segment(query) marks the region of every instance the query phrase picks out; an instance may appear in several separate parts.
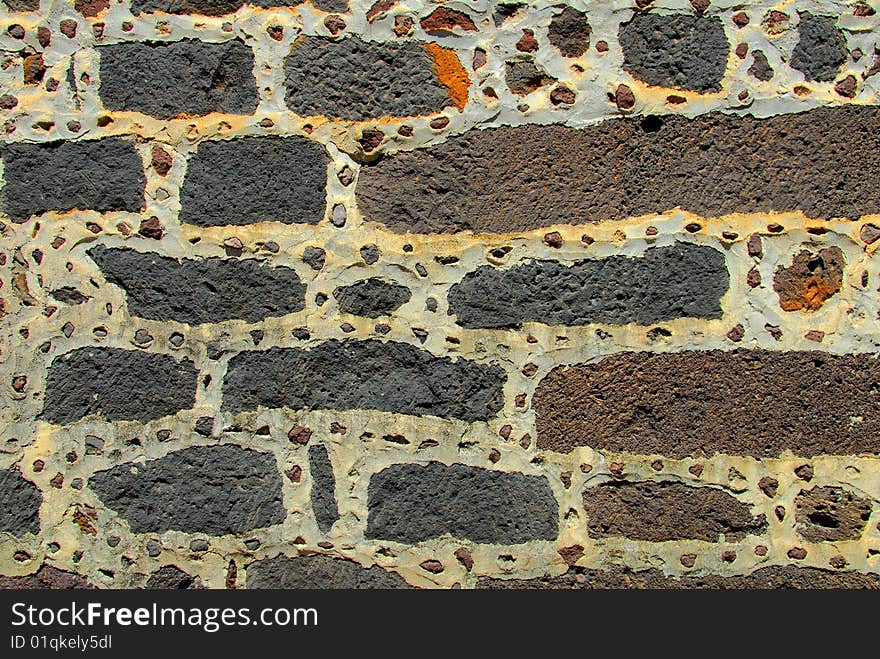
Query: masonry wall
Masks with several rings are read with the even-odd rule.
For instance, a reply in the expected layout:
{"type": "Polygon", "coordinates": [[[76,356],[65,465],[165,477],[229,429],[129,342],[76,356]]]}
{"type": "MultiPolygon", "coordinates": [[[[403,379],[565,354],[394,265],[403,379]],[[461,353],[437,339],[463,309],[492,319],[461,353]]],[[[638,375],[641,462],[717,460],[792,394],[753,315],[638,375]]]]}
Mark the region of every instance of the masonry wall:
{"type": "Polygon", "coordinates": [[[457,587],[636,588],[880,587],[880,279],[879,29],[875,1],[627,0],[513,3],[332,0],[328,1],[4,0],[0,10],[0,183],[2,334],[0,349],[0,587],[457,587]]]}

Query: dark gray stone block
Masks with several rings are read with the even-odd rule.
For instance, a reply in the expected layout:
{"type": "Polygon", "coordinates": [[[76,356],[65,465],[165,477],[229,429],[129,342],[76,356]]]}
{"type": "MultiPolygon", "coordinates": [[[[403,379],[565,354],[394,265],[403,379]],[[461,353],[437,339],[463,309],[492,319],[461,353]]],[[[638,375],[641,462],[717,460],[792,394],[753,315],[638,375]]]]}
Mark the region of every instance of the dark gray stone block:
{"type": "Polygon", "coordinates": [[[104,107],[109,110],[137,111],[161,119],[170,119],[182,114],[202,116],[214,112],[249,115],[254,112],[258,104],[258,98],[253,70],[254,58],[253,51],[240,40],[232,40],[220,43],[210,43],[189,39],[174,42],[128,42],[99,46],[101,83],[99,91],[104,107]]]}
{"type": "Polygon", "coordinates": [[[639,12],[627,23],[621,24],[618,37],[624,56],[623,68],[638,79],[650,85],[677,88],[702,92],[716,92],[721,90],[720,81],[724,74],[730,49],[720,18],[679,14],[663,15],[639,12]]]}
{"type": "Polygon", "coordinates": [[[503,386],[507,376],[501,367],[445,357],[438,357],[405,343],[372,340],[356,341],[331,340],[309,350],[279,348],[241,353],[230,359],[223,387],[223,408],[233,412],[255,410],[259,407],[301,409],[370,409],[416,415],[431,415],[443,418],[456,418],[471,422],[492,418],[503,406],[503,386]]]}
{"type": "Polygon", "coordinates": [[[448,534],[454,537],[483,543],[518,544],[534,540],[554,540],[558,533],[558,506],[546,477],[488,470],[459,464],[448,465],[432,462],[426,465],[410,464],[393,465],[372,476],[368,489],[368,518],[365,538],[414,543],[448,534]]]}
{"type": "Polygon", "coordinates": [[[339,518],[338,508],[335,493],[335,477],[326,447],[319,445],[309,446],[308,454],[309,458],[311,481],[310,499],[319,529],[324,533],[329,532],[333,525],[339,518]]]}
{"type": "Polygon", "coordinates": [[[113,348],[79,348],[55,358],[49,367],[46,384],[44,408],[39,418],[57,424],[66,424],[96,413],[108,421],[129,420],[144,422],[173,414],[194,404],[198,373],[192,361],[185,359],[179,361],[168,355],[113,348]]]}
{"type": "Polygon", "coordinates": [[[722,314],[720,300],[729,288],[729,276],[723,255],[713,248],[677,242],[674,246],[647,249],[643,257],[612,256],[601,259],[580,261],[572,265],[546,260],[526,262],[503,270],[485,265],[466,275],[461,282],[451,287],[448,298],[450,313],[456,315],[458,325],[471,328],[514,328],[525,322],[539,322],[552,325],[582,325],[591,323],[638,324],[645,325],[684,317],[703,318],[720,318],[722,314]]]}
{"type": "Polygon", "coordinates": [[[358,121],[385,116],[409,116],[430,114],[452,104],[448,88],[440,82],[434,60],[423,43],[411,41],[396,43],[370,43],[353,36],[335,42],[319,37],[306,37],[296,42],[284,65],[287,92],[286,103],[289,109],[300,115],[318,115],[358,121]]]}
{"type": "Polygon", "coordinates": [[[282,523],[287,516],[282,500],[281,481],[275,459],[272,455],[232,445],[186,448],[144,463],[125,463],[104,471],[96,472],[89,480],[89,486],[102,502],[126,520],[134,533],[161,532],[172,530],[219,535],[238,533],[282,523]]]}
{"type": "Polygon", "coordinates": [[[139,212],[144,206],[145,175],[142,161],[135,148],[134,142],[119,138],[107,138],[100,140],[84,140],[73,142],[54,142],[37,144],[17,143],[3,145],[0,150],[4,166],[5,185],[0,194],[2,209],[14,222],[24,222],[32,215],[50,211],[66,212],[71,210],[118,211],[139,212]]]}
{"type": "Polygon", "coordinates": [[[834,80],[840,68],[846,60],[848,53],[846,39],[836,24],[836,18],[811,14],[804,12],[799,14],[799,41],[793,50],[790,62],[791,67],[802,72],[807,81],[829,82],[834,80]]]}
{"type": "Polygon", "coordinates": [[[278,317],[304,309],[306,286],[291,267],[271,267],[253,259],[178,259],[126,249],[109,249],[99,245],[88,250],[88,255],[98,264],[108,281],[125,289],[130,315],[153,320],[172,320],[192,324],[213,323],[233,319],[255,322],[268,317],[278,317]]]}
{"type": "Polygon", "coordinates": [[[338,299],[339,308],[342,312],[374,319],[380,316],[391,314],[404,304],[409,301],[411,294],[410,290],[404,286],[375,278],[371,278],[348,286],[337,287],[332,294],[338,299]]]}
{"type": "Polygon", "coordinates": [[[292,557],[283,556],[255,561],[247,567],[247,588],[252,589],[400,589],[411,588],[398,573],[386,571],[377,566],[365,568],[352,561],[320,555],[292,557]]]}
{"type": "Polygon", "coordinates": [[[19,537],[27,533],[38,534],[40,530],[39,512],[42,499],[40,490],[31,482],[25,479],[17,469],[12,468],[5,470],[0,470],[0,532],[7,532],[19,537]]]}
{"type": "Polygon", "coordinates": [[[243,225],[267,221],[315,224],[323,218],[325,207],[325,188],[329,157],[324,147],[305,138],[294,136],[285,138],[269,136],[265,137],[244,137],[226,141],[210,141],[201,143],[196,154],[190,158],[181,193],[180,221],[200,226],[243,225]]]}

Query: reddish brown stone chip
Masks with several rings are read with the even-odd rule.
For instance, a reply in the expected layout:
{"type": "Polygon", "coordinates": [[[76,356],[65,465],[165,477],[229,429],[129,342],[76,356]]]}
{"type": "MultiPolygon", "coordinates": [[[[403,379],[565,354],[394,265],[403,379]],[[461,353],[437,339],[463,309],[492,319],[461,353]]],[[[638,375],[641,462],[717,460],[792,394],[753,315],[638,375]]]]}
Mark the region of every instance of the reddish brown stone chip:
{"type": "Polygon", "coordinates": [[[815,253],[805,249],[795,256],[790,266],[779,266],[774,276],[774,289],[778,294],[780,305],[784,311],[796,311],[800,310],[813,311],[818,310],[826,300],[834,295],[840,290],[843,279],[844,258],[841,250],[836,246],[823,249],[815,253]]]}
{"type": "Polygon", "coordinates": [[[795,501],[797,528],[801,536],[811,542],[854,540],[859,539],[872,513],[872,501],[868,498],[859,496],[840,487],[818,486],[810,490],[801,490],[795,501]]]}

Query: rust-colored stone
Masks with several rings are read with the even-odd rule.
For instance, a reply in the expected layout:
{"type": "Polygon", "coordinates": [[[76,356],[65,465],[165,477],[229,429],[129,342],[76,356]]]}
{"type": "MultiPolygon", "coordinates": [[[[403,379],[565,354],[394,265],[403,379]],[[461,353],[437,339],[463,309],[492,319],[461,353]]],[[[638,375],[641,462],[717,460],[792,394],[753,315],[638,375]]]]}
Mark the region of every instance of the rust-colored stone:
{"type": "Polygon", "coordinates": [[[868,498],[858,496],[852,492],[839,487],[825,486],[817,486],[810,490],[801,490],[795,500],[797,529],[801,536],[811,542],[855,540],[860,537],[872,512],[872,501],[868,498]]]}
{"type": "Polygon", "coordinates": [[[453,33],[457,28],[463,31],[478,31],[476,26],[471,18],[463,12],[445,7],[439,7],[433,11],[430,15],[421,19],[420,24],[423,30],[430,33],[434,32],[441,34],[453,33]]]}
{"type": "Polygon", "coordinates": [[[774,289],[778,295],[781,308],[786,311],[817,311],[826,300],[836,294],[841,288],[843,279],[844,257],[840,248],[833,246],[821,250],[816,253],[804,249],[795,256],[790,266],[779,266],[774,276],[774,289]]]}

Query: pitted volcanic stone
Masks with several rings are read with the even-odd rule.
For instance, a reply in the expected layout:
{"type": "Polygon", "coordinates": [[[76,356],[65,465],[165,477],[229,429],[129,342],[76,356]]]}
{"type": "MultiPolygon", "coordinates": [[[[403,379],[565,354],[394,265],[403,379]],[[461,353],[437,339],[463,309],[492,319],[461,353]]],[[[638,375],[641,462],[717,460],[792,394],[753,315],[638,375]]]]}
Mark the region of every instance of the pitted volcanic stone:
{"type": "Polygon", "coordinates": [[[398,117],[431,114],[453,104],[449,89],[440,80],[435,62],[424,43],[409,41],[394,43],[371,43],[352,36],[338,41],[333,41],[320,37],[304,37],[296,42],[284,65],[287,107],[297,114],[306,116],[315,115],[358,121],[386,116],[398,117]]]}
{"type": "Polygon", "coordinates": [[[39,514],[42,498],[40,490],[31,482],[25,479],[18,470],[12,468],[5,470],[0,470],[0,532],[6,532],[16,536],[22,536],[27,533],[38,534],[40,530],[40,523],[39,514]]]}
{"type": "Polygon", "coordinates": [[[857,217],[880,212],[880,196],[865,194],[868,171],[880,171],[880,109],[867,106],[843,106],[759,119],[712,113],[691,119],[683,116],[662,116],[657,131],[645,132],[639,119],[613,119],[581,130],[562,126],[523,126],[469,131],[430,148],[398,153],[361,168],[357,191],[359,207],[366,220],[382,223],[395,232],[435,233],[465,231],[508,233],[560,224],[581,224],[665,212],[678,207],[708,218],[726,214],[800,210],[812,218],[857,217]]]}
{"type": "Polygon", "coordinates": [[[871,514],[873,506],[871,499],[857,496],[852,492],[839,487],[827,486],[817,486],[810,490],[801,490],[795,500],[797,525],[799,534],[810,542],[853,540],[859,540],[871,514]]]}
{"type": "Polygon", "coordinates": [[[324,533],[328,533],[335,522],[339,519],[339,515],[335,491],[335,477],[326,447],[322,445],[314,445],[309,447],[308,454],[309,460],[311,481],[310,500],[318,527],[324,533]]]}
{"type": "Polygon", "coordinates": [[[11,11],[19,12],[36,11],[39,9],[39,0],[3,0],[3,1],[11,11]]]}
{"type": "Polygon", "coordinates": [[[340,311],[373,319],[390,314],[409,301],[411,294],[410,290],[404,286],[376,278],[371,278],[346,286],[338,287],[333,291],[333,295],[338,301],[340,311]]]}
{"type": "Polygon", "coordinates": [[[623,68],[638,79],[651,85],[691,90],[704,93],[721,91],[720,82],[724,74],[730,47],[719,17],[693,16],[679,13],[667,15],[637,12],[629,22],[621,25],[618,37],[624,55],[623,68]]]}
{"type": "Polygon", "coordinates": [[[412,464],[398,464],[390,466],[371,477],[368,489],[368,516],[365,538],[414,543],[448,534],[457,538],[485,543],[518,544],[536,540],[555,540],[558,532],[558,505],[546,477],[495,471],[459,464],[448,465],[432,462],[426,465],[412,464]]]}
{"type": "Polygon", "coordinates": [[[582,56],[589,49],[591,29],[585,14],[567,5],[561,12],[552,17],[548,30],[548,39],[553,46],[558,49],[564,57],[573,58],[582,56]]]}
{"type": "Polygon", "coordinates": [[[247,567],[247,588],[252,589],[405,589],[410,587],[402,577],[396,573],[384,570],[378,566],[365,568],[353,561],[320,555],[289,557],[281,555],[273,558],[255,561],[247,567]]]}
{"type": "Polygon", "coordinates": [[[596,260],[585,260],[569,265],[547,260],[531,261],[503,270],[483,265],[451,288],[448,296],[450,313],[455,315],[458,325],[470,328],[512,328],[526,322],[539,322],[554,325],[582,325],[592,323],[636,323],[644,325],[686,317],[711,319],[723,316],[720,301],[729,288],[729,277],[724,256],[713,248],[685,243],[677,243],[673,246],[648,249],[642,257],[612,256],[596,260]]]}
{"type": "MultiPolygon", "coordinates": [[[[307,0],[149,0],[132,0],[132,13],[138,15],[143,12],[162,12],[174,14],[198,14],[210,16],[220,16],[233,13],[243,6],[247,5],[263,8],[286,7],[296,7],[307,0]]],[[[347,10],[347,0],[311,0],[311,4],[323,11],[330,11],[343,12],[347,10]]]]}
{"type": "Polygon", "coordinates": [[[125,289],[129,313],[133,316],[154,320],[172,320],[192,324],[211,323],[234,319],[256,322],[268,317],[278,317],[304,309],[306,288],[293,268],[267,266],[254,259],[178,259],[126,249],[109,249],[99,245],[88,250],[88,255],[98,264],[108,281],[125,289]]]}
{"type": "Polygon", "coordinates": [[[71,210],[118,211],[139,212],[144,206],[145,175],[141,158],[137,152],[133,141],[120,138],[107,138],[99,140],[82,140],[74,142],[53,142],[37,144],[17,143],[3,145],[0,150],[3,161],[5,185],[0,192],[0,209],[16,222],[24,222],[29,216],[49,211],[67,212],[71,210]]]}
{"type": "Polygon", "coordinates": [[[271,454],[231,445],[186,448],[143,463],[125,463],[94,474],[89,480],[89,486],[104,504],[126,520],[134,533],[178,531],[216,535],[244,532],[281,523],[287,518],[282,499],[281,481],[275,459],[271,454]]]}
{"type": "Polygon", "coordinates": [[[802,11],[799,22],[799,41],[793,50],[790,62],[791,67],[802,72],[807,81],[829,82],[834,80],[840,68],[846,60],[848,53],[846,39],[837,25],[834,17],[815,15],[802,11]]]}
{"type": "Polygon", "coordinates": [[[628,567],[616,567],[600,570],[577,567],[558,577],[546,577],[535,579],[505,579],[481,578],[476,585],[478,589],[718,589],[880,589],[880,575],[853,571],[832,571],[815,568],[787,565],[762,567],[747,575],[708,575],[675,577],[666,575],[659,569],[636,571],[628,567]]]}
{"type": "Polygon", "coordinates": [[[588,535],[593,538],[620,536],[632,539],[656,542],[687,539],[717,542],[723,533],[726,542],[742,540],[746,535],[762,534],[768,526],[764,514],[753,517],[748,506],[726,492],[712,487],[694,487],[671,481],[650,481],[626,482],[610,481],[583,490],[583,502],[587,517],[588,535]]]}
{"type": "Polygon", "coordinates": [[[166,565],[151,574],[144,587],[147,589],[177,590],[184,589],[195,589],[200,588],[197,578],[191,575],[174,565],[166,565]]]}
{"type": "Polygon", "coordinates": [[[97,588],[89,582],[86,577],[43,564],[34,574],[22,576],[6,576],[0,575],[0,589],[7,590],[48,590],[93,589],[97,588]]]}
{"type": "Polygon", "coordinates": [[[240,40],[235,39],[219,43],[210,43],[189,39],[174,42],[126,42],[99,46],[101,79],[100,94],[104,107],[110,110],[136,111],[162,119],[170,119],[182,114],[202,116],[214,112],[250,115],[255,111],[258,101],[254,71],[254,52],[240,40]]]}
{"type": "Polygon", "coordinates": [[[85,348],[76,349],[55,358],[49,367],[45,391],[45,403],[40,418],[55,424],[67,424],[92,414],[98,414],[107,421],[136,420],[143,423],[169,415],[194,406],[198,371],[189,359],[177,360],[168,355],[113,348],[85,348]]]}
{"type": "Polygon", "coordinates": [[[199,226],[243,225],[267,221],[315,224],[323,218],[325,207],[325,188],[329,156],[322,145],[300,136],[283,137],[267,136],[201,142],[196,154],[190,158],[181,193],[180,221],[199,226]]]}
{"type": "Polygon", "coordinates": [[[799,456],[880,454],[880,363],[873,354],[837,355],[816,351],[712,350],[657,354],[642,352],[619,353],[591,364],[557,367],[539,383],[533,398],[539,448],[567,453],[582,444],[598,450],[664,455],[673,458],[722,454],[777,457],[787,450],[799,456]]]}
{"type": "Polygon", "coordinates": [[[789,266],[779,265],[774,274],[773,289],[778,295],[781,308],[786,311],[794,311],[801,310],[814,311],[819,309],[827,299],[835,295],[842,287],[845,262],[842,251],[837,245],[819,250],[815,253],[809,250],[803,250],[796,254],[789,266]]]}
{"type": "Polygon", "coordinates": [[[448,357],[438,357],[405,343],[373,340],[355,341],[329,340],[309,350],[283,348],[239,353],[230,360],[223,388],[223,408],[234,413],[265,407],[299,409],[370,409],[407,414],[457,418],[470,422],[492,418],[503,406],[503,386],[507,378],[501,367],[459,359],[454,361],[448,357]]]}

